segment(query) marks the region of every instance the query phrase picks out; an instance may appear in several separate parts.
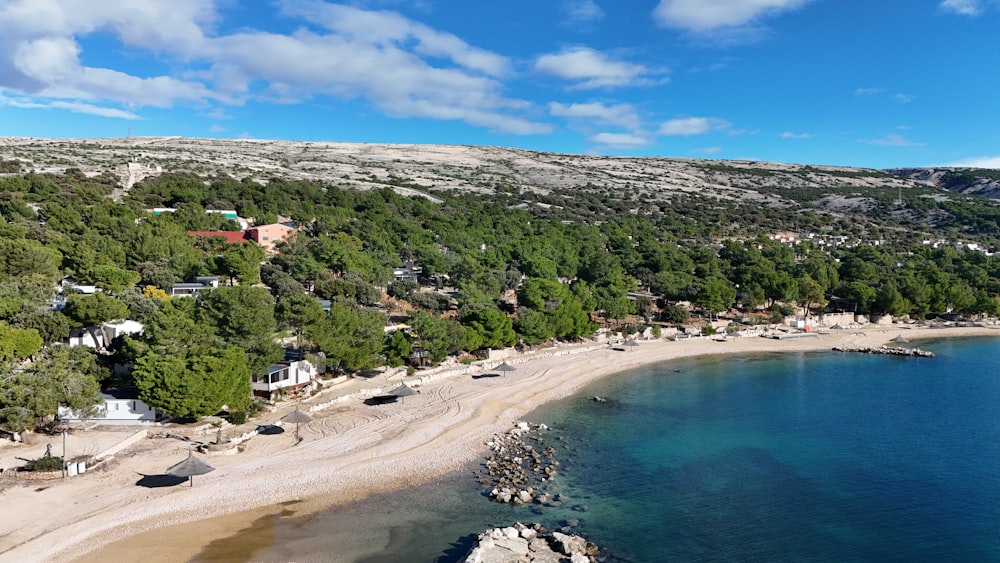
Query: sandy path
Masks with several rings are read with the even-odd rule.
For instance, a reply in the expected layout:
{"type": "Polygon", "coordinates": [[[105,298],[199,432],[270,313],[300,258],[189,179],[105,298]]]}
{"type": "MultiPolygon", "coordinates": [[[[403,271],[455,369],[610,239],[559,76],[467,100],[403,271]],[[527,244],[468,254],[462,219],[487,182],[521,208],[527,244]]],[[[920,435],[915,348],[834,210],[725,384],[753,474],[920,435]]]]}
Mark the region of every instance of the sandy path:
{"type": "MultiPolygon", "coordinates": [[[[196,478],[194,487],[142,488],[134,484],[143,474],[154,475],[186,455],[186,445],[174,440],[145,440],[118,457],[112,469],[48,485],[11,486],[0,493],[5,518],[0,519],[0,561],[131,560],[140,552],[145,562],[186,560],[200,551],[209,541],[230,535],[251,522],[256,516],[280,511],[279,503],[302,501],[294,507],[299,514],[365,498],[371,494],[420,484],[460,468],[482,454],[484,443],[542,404],[566,396],[595,379],[656,362],[699,355],[778,351],[826,350],[839,345],[886,345],[899,329],[869,330],[784,340],[741,338],[720,342],[701,339],[677,342],[649,342],[623,352],[602,348],[516,362],[517,371],[497,378],[473,379],[467,374],[438,379],[420,387],[421,392],[398,403],[373,407],[354,400],[313,413],[315,420],[301,426],[303,442],[295,446],[292,433],[251,438],[244,454],[206,458],[217,470],[196,478]]],[[[1000,334],[991,328],[907,329],[907,338],[1000,334]]]]}

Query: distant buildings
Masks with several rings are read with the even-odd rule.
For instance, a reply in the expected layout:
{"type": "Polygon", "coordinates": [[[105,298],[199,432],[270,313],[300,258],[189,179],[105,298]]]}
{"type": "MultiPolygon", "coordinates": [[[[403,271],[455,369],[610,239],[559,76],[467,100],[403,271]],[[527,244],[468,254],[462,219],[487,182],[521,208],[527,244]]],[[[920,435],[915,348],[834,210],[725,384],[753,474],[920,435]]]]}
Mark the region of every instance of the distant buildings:
{"type": "Polygon", "coordinates": [[[259,245],[269,254],[277,254],[276,245],[280,242],[293,240],[297,230],[291,223],[276,223],[257,226],[241,231],[188,231],[187,235],[195,237],[222,237],[230,244],[252,241],[259,245]]]}

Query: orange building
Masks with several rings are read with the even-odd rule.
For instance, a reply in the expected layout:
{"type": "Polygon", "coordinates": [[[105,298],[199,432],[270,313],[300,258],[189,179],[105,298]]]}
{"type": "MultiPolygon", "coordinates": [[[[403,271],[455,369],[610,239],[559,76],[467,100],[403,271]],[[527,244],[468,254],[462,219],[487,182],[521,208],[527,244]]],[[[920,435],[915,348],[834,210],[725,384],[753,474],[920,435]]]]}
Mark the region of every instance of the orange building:
{"type": "Polygon", "coordinates": [[[278,242],[286,240],[293,240],[296,232],[295,228],[287,224],[279,223],[271,224],[252,227],[246,231],[247,237],[255,242],[263,248],[269,254],[276,252],[275,246],[278,242]]]}

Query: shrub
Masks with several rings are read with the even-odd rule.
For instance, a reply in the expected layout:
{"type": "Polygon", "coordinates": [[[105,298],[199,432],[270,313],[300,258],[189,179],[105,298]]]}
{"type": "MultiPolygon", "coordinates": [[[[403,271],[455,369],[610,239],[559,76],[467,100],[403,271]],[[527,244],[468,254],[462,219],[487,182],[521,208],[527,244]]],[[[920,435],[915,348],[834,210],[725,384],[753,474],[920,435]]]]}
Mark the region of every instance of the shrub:
{"type": "Polygon", "coordinates": [[[229,414],[229,419],[232,424],[236,425],[240,425],[246,422],[248,417],[246,411],[234,411],[229,414]]]}
{"type": "Polygon", "coordinates": [[[22,467],[22,471],[41,471],[62,470],[64,465],[62,457],[50,456],[44,456],[33,460],[32,460],[22,467]]]}

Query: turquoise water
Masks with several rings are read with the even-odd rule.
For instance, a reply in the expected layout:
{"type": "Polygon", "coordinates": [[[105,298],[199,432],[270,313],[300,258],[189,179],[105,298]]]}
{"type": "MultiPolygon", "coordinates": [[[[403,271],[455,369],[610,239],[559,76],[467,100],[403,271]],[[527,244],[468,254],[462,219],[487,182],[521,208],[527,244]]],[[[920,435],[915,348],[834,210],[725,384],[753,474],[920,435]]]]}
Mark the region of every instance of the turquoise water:
{"type": "MultiPolygon", "coordinates": [[[[1000,339],[937,340],[921,346],[939,354],[935,359],[878,357],[832,353],[812,353],[693,359],[659,365],[601,380],[575,397],[542,408],[527,419],[549,425],[548,441],[555,446],[562,464],[556,487],[569,501],[555,509],[501,506],[488,502],[469,471],[417,489],[373,499],[304,520],[282,519],[259,524],[273,530],[274,544],[247,557],[258,560],[456,561],[464,554],[473,535],[487,527],[532,520],[556,527],[567,524],[608,550],[611,561],[1000,561],[1000,339]],[[609,398],[604,404],[587,400],[593,394],[609,398]],[[367,545],[374,554],[359,554],[357,545],[367,545]]],[[[214,560],[210,548],[201,559],[214,560]]]]}

